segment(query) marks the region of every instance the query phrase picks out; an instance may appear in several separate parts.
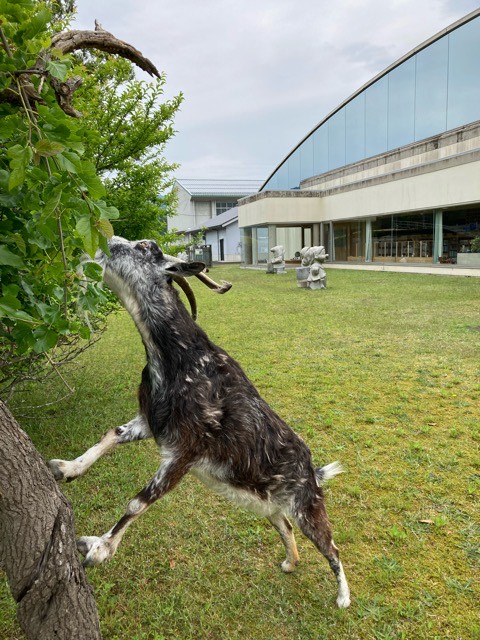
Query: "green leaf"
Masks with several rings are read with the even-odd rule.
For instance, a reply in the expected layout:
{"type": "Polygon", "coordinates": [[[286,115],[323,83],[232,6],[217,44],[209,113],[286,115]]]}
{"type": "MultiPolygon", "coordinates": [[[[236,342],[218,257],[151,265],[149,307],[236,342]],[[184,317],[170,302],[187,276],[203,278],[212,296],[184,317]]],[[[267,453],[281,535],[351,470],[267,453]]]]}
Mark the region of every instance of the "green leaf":
{"type": "Polygon", "coordinates": [[[45,32],[46,28],[51,17],[51,13],[45,8],[43,8],[37,12],[21,30],[21,34],[24,40],[32,40],[45,32]]]}
{"type": "Polygon", "coordinates": [[[82,238],[84,247],[87,253],[93,258],[98,247],[99,235],[93,220],[89,217],[84,216],[78,219],[76,226],[76,229],[82,238]]]}
{"type": "Polygon", "coordinates": [[[65,149],[64,145],[57,142],[46,139],[41,139],[35,146],[35,151],[39,156],[46,157],[50,157],[56,155],[61,152],[65,149]]]}
{"type": "Polygon", "coordinates": [[[64,81],[70,65],[65,62],[50,60],[46,65],[46,70],[55,78],[60,81],[64,81]]]}
{"type": "Polygon", "coordinates": [[[38,324],[38,322],[31,316],[24,311],[15,309],[6,305],[0,303],[0,317],[6,317],[14,320],[18,320],[32,324],[38,324]]]}
{"type": "Polygon", "coordinates": [[[58,338],[58,334],[54,330],[45,327],[41,327],[34,331],[33,335],[35,339],[34,351],[37,353],[43,353],[49,350],[55,346],[57,342],[58,338]]]}
{"type": "Polygon", "coordinates": [[[32,158],[32,151],[30,147],[23,147],[18,144],[8,148],[7,155],[10,159],[10,164],[11,172],[8,187],[10,191],[24,183],[25,177],[25,171],[28,164],[32,158]]]}
{"type": "Polygon", "coordinates": [[[44,216],[47,217],[51,215],[59,205],[62,194],[62,191],[60,190],[49,199],[45,204],[42,211],[44,216]]]}
{"type": "Polygon", "coordinates": [[[23,260],[17,255],[13,253],[4,245],[0,245],[0,264],[6,265],[14,267],[21,268],[25,266],[23,260]]]}
{"type": "Polygon", "coordinates": [[[107,238],[111,238],[114,234],[114,230],[112,225],[109,220],[105,219],[106,218],[101,218],[97,223],[97,227],[99,231],[103,236],[107,238]]]}
{"type": "Polygon", "coordinates": [[[64,151],[63,153],[59,153],[56,157],[56,160],[60,166],[60,168],[71,173],[76,174],[81,170],[81,159],[77,154],[72,152],[64,151]]]}
{"type": "Polygon", "coordinates": [[[3,116],[0,120],[0,139],[6,140],[10,138],[17,131],[22,127],[23,123],[20,117],[16,114],[13,114],[9,116],[3,116]]]}
{"type": "Polygon", "coordinates": [[[80,178],[85,186],[89,196],[93,199],[100,198],[106,194],[105,188],[101,180],[96,173],[94,165],[88,161],[82,161],[81,169],[78,173],[80,178]]]}
{"type": "Polygon", "coordinates": [[[117,219],[119,216],[119,212],[117,208],[113,206],[109,206],[103,201],[97,201],[92,204],[99,211],[101,219],[117,219]]]}
{"type": "Polygon", "coordinates": [[[11,308],[12,309],[17,310],[21,309],[21,303],[16,296],[16,295],[5,294],[1,299],[0,297],[0,305],[11,308]]]}
{"type": "Polygon", "coordinates": [[[83,272],[86,277],[95,281],[101,281],[103,276],[103,271],[102,267],[98,264],[94,262],[87,262],[83,264],[83,272]]]}

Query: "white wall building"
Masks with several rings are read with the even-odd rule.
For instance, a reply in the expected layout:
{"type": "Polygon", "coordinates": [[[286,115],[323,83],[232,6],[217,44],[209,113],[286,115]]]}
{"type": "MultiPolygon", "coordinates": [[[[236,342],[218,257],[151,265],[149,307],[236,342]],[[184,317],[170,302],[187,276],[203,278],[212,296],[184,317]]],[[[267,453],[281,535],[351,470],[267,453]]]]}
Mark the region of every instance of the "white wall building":
{"type": "Polygon", "coordinates": [[[239,225],[242,236],[242,262],[247,265],[266,264],[269,247],[279,244],[286,246],[286,260],[294,260],[297,252],[305,245],[325,245],[330,261],[357,267],[394,263],[397,267],[453,265],[458,274],[473,241],[480,233],[480,19],[480,8],[476,10],[412,50],[346,99],[301,140],[268,178],[257,193],[241,200],[239,204],[239,225]]]}
{"type": "Polygon", "coordinates": [[[257,192],[262,184],[262,180],[248,180],[240,179],[236,180],[214,179],[176,179],[175,188],[178,197],[177,214],[168,219],[168,228],[177,230],[184,233],[194,229],[201,228],[204,223],[213,218],[236,206],[239,199],[257,192]]]}

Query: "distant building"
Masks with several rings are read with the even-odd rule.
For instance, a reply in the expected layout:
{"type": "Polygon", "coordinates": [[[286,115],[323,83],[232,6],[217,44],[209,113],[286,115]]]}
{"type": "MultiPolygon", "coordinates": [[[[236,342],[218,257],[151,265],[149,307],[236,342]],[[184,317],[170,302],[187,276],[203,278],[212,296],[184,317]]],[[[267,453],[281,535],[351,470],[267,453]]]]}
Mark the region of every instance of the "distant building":
{"type": "Polygon", "coordinates": [[[378,263],[403,263],[396,266],[454,264],[457,271],[466,261],[472,239],[480,233],[480,11],[479,8],[412,50],[346,99],[305,136],[279,164],[257,193],[241,200],[238,207],[242,244],[242,262],[247,265],[266,264],[270,247],[281,244],[285,247],[287,260],[293,260],[304,245],[324,245],[331,261],[347,266],[378,263]]]}
{"type": "Polygon", "coordinates": [[[239,199],[257,192],[262,184],[262,180],[231,179],[177,179],[175,185],[178,199],[177,214],[169,218],[168,227],[184,234],[188,241],[206,227],[204,242],[212,246],[212,260],[225,262],[240,261],[241,252],[240,237],[238,226],[238,214],[235,208],[239,199]]]}

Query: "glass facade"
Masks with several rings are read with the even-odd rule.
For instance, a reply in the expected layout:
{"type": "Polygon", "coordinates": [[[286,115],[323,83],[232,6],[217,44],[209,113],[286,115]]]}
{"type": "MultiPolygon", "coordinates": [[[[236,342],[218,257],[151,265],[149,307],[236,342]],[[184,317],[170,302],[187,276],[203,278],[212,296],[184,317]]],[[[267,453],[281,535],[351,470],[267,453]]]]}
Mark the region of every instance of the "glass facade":
{"type": "Polygon", "coordinates": [[[443,36],[401,63],[366,88],[328,118],[297,147],[268,180],[261,190],[298,189],[301,181],[311,177],[444,132],[480,119],[480,15],[443,36]]]}

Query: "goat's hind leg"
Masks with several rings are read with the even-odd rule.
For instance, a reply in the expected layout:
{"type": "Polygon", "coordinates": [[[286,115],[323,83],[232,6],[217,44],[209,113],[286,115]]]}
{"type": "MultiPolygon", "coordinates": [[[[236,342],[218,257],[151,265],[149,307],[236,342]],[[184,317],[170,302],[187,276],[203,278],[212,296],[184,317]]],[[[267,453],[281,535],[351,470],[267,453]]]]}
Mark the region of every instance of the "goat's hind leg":
{"type": "Polygon", "coordinates": [[[125,424],[110,430],[104,435],[100,441],[91,447],[76,459],[70,461],[55,459],[49,461],[48,464],[56,480],[63,481],[70,481],[82,475],[101,457],[118,445],[152,437],[152,433],[145,419],[141,415],[137,415],[134,419],[125,424]]]}
{"type": "Polygon", "coordinates": [[[332,537],[331,528],[324,505],[322,495],[317,495],[315,500],[309,507],[297,511],[296,516],[298,524],[305,536],[309,538],[317,548],[326,558],[336,578],[338,586],[338,594],[336,602],[339,608],[347,608],[350,604],[350,592],[341,561],[340,562],[338,549],[335,544],[332,537]]]}
{"type": "Polygon", "coordinates": [[[267,517],[268,519],[279,534],[285,547],[286,553],[286,558],[281,565],[282,570],[286,573],[290,573],[294,571],[299,560],[299,556],[294,535],[292,526],[288,519],[281,513],[279,512],[267,517]]]}

